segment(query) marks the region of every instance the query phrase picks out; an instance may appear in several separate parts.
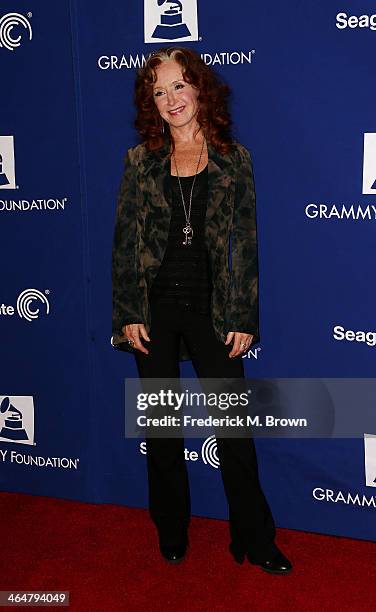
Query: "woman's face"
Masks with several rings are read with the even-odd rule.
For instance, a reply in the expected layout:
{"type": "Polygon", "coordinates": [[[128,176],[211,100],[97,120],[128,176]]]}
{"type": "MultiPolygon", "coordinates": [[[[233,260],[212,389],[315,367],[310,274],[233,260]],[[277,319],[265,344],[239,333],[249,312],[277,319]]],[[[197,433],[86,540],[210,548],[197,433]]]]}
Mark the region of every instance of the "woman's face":
{"type": "Polygon", "coordinates": [[[198,111],[199,105],[198,100],[199,90],[187,82],[183,80],[182,68],[179,63],[174,60],[167,60],[159,64],[156,68],[157,81],[153,84],[153,94],[155,103],[162,118],[168,122],[173,127],[178,128],[186,125],[192,121],[198,111]]]}

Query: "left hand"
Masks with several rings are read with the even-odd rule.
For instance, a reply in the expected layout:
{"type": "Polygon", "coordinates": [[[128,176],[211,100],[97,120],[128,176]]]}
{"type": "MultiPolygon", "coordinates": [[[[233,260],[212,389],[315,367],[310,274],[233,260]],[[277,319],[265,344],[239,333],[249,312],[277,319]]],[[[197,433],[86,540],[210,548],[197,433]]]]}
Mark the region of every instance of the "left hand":
{"type": "Polygon", "coordinates": [[[228,356],[231,358],[241,355],[248,350],[253,338],[253,335],[245,333],[240,332],[236,332],[230,331],[232,332],[228,332],[226,340],[224,345],[228,345],[234,337],[234,344],[232,349],[228,356]],[[245,343],[242,346],[241,343],[245,343]]]}

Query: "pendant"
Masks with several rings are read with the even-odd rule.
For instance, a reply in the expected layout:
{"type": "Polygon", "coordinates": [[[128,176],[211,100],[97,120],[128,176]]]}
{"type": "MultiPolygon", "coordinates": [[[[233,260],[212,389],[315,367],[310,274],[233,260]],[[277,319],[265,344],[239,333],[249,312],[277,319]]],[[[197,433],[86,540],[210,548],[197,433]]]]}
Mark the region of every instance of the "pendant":
{"type": "Polygon", "coordinates": [[[185,240],[181,243],[185,246],[190,246],[193,234],[193,230],[190,224],[187,224],[183,229],[183,231],[185,235],[185,240]]]}

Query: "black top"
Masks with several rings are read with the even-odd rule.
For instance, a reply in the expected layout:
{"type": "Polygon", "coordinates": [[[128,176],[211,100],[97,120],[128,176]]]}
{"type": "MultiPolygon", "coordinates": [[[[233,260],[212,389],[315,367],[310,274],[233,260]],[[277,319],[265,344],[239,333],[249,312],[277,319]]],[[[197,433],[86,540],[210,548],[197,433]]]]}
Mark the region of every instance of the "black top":
{"type": "MultiPolygon", "coordinates": [[[[212,285],[212,281],[209,258],[205,244],[205,219],[208,195],[208,165],[202,171],[197,174],[193,191],[190,221],[193,231],[191,246],[184,246],[185,236],[183,229],[186,222],[179,184],[178,177],[170,174],[166,185],[165,196],[172,209],[171,221],[169,229],[168,243],[163,260],[151,287],[151,297],[174,303],[187,309],[209,314],[212,285]]],[[[180,177],[187,214],[189,210],[189,198],[194,176],[180,177]]]]}

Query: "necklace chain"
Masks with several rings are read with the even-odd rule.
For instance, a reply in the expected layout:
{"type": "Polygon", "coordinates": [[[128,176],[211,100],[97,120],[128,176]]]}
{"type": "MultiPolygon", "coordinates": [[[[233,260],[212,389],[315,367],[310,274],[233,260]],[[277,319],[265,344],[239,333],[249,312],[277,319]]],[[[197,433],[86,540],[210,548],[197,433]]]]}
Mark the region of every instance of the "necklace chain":
{"type": "Polygon", "coordinates": [[[173,153],[173,155],[177,176],[179,184],[182,201],[186,220],[186,224],[183,228],[183,232],[185,235],[185,240],[181,243],[185,246],[190,246],[192,241],[193,233],[193,229],[190,223],[191,207],[193,190],[196,179],[205,141],[205,137],[203,137],[201,149],[200,154],[197,165],[195,174],[193,179],[190,194],[189,203],[189,207],[188,216],[187,214],[185,202],[181,183],[175,156],[173,153]]]}

